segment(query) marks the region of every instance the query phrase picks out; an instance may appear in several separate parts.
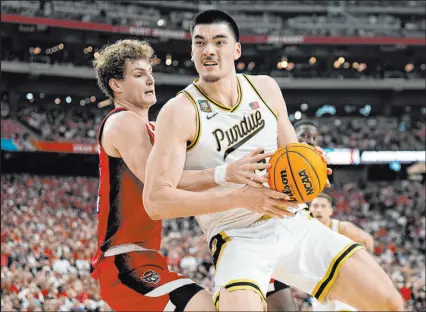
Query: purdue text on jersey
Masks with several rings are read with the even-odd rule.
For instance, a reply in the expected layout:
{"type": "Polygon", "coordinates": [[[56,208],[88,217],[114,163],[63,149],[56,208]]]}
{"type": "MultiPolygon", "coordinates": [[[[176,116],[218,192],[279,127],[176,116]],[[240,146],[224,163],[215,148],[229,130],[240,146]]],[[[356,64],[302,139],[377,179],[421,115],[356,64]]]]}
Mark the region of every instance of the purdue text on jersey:
{"type": "Polygon", "coordinates": [[[264,128],[265,122],[260,111],[258,110],[248,116],[244,116],[242,120],[238,123],[226,130],[225,131],[219,128],[213,131],[213,134],[216,140],[217,146],[217,150],[219,153],[222,149],[222,143],[225,143],[228,148],[226,150],[224,154],[224,161],[228,155],[234,151],[240,146],[246,142],[264,128]]]}

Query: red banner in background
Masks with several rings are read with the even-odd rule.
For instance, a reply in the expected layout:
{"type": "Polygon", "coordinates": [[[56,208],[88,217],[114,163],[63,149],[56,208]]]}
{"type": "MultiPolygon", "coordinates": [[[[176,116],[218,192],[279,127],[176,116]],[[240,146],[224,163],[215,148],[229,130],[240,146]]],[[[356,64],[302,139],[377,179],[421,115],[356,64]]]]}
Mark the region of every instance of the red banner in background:
{"type": "Polygon", "coordinates": [[[37,151],[50,152],[68,153],[89,154],[98,154],[98,149],[96,144],[79,143],[63,142],[58,142],[36,141],[32,141],[31,143],[37,151]]]}
{"type": "MultiPolygon", "coordinates": [[[[116,26],[100,23],[85,22],[72,20],[64,20],[49,18],[8,14],[1,14],[1,22],[8,23],[12,23],[42,25],[66,28],[115,33],[129,34],[159,38],[190,40],[191,38],[190,33],[182,30],[165,29],[124,25],[116,26]]],[[[351,37],[305,36],[286,36],[274,35],[268,36],[249,35],[241,37],[241,43],[247,43],[254,44],[258,43],[273,44],[281,43],[282,44],[343,44],[350,45],[354,44],[363,45],[426,45],[426,40],[424,37],[420,38],[396,37],[351,37]]]]}

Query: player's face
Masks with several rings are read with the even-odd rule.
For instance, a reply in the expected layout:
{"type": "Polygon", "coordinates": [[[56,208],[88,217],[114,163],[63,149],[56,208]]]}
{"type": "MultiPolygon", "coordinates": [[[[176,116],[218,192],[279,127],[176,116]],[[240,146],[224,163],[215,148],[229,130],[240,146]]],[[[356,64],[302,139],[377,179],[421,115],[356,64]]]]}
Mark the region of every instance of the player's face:
{"type": "Polygon", "coordinates": [[[235,73],[235,66],[234,61],[240,57],[241,53],[241,47],[240,43],[237,43],[228,25],[223,23],[221,24],[203,24],[195,26],[192,38],[192,55],[196,69],[203,81],[213,83],[230,74],[235,73]]]}
{"type": "Polygon", "coordinates": [[[311,125],[302,125],[296,129],[296,132],[299,142],[303,142],[313,146],[315,146],[319,144],[319,135],[318,131],[316,127],[311,125]]]}
{"type": "Polygon", "coordinates": [[[316,218],[321,222],[325,224],[329,222],[332,214],[332,210],[330,202],[325,198],[321,197],[316,197],[311,203],[309,209],[312,214],[316,218]]]}
{"type": "Polygon", "coordinates": [[[127,101],[139,107],[149,107],[156,103],[155,85],[155,81],[152,74],[152,68],[150,64],[147,60],[141,59],[130,62],[131,61],[126,61],[126,71],[125,78],[121,80],[117,80],[117,82],[119,89],[116,93],[116,97],[127,101]]]}

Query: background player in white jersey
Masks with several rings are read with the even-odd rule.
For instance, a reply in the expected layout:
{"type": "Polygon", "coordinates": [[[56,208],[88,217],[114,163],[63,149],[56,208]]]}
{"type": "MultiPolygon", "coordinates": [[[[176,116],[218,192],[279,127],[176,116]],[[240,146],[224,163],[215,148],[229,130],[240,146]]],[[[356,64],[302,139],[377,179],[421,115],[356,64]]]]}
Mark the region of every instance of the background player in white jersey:
{"type": "MultiPolygon", "coordinates": [[[[312,294],[321,301],[326,297],[342,300],[364,310],[403,310],[402,299],[390,280],[370,255],[351,240],[329,230],[303,210],[297,209],[293,217],[279,218],[268,218],[266,210],[275,211],[270,207],[278,204],[266,195],[277,196],[272,191],[225,184],[222,174],[228,163],[244,156],[257,147],[263,147],[267,153],[293,142],[298,142],[294,129],[289,121],[285,103],[278,85],[270,76],[251,76],[237,75],[234,62],[241,54],[238,26],[230,16],[218,10],[207,10],[195,17],[192,29],[192,55],[200,78],[164,106],[157,119],[156,142],[148,160],[144,195],[147,211],[152,218],[173,217],[177,210],[192,208],[196,211],[202,207],[207,214],[198,213],[197,218],[204,232],[209,239],[212,254],[216,266],[214,300],[220,310],[262,311],[270,277],[283,281],[312,294]],[[202,192],[192,192],[176,189],[184,168],[194,170],[212,167],[216,167],[214,175],[221,189],[202,192]],[[246,191],[247,197],[245,201],[239,196],[246,191]]],[[[285,206],[297,208],[294,204],[287,202],[285,206]]]]}
{"type": "MultiPolygon", "coordinates": [[[[310,207],[309,209],[313,216],[323,224],[332,230],[350,238],[354,241],[359,243],[366,247],[373,254],[374,242],[374,238],[367,232],[358,227],[352,223],[347,221],[342,221],[331,218],[333,211],[332,199],[329,195],[322,193],[310,203],[310,207]]],[[[314,299],[312,303],[313,311],[356,311],[356,309],[342,302],[335,300],[331,300],[322,304],[314,299]]]]}

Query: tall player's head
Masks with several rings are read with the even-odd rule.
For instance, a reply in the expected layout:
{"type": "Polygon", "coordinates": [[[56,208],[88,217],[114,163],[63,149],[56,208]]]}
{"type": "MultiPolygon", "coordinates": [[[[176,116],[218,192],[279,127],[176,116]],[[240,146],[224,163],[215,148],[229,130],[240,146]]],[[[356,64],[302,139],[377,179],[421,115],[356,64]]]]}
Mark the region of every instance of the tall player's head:
{"type": "Polygon", "coordinates": [[[113,44],[105,46],[99,53],[93,62],[93,65],[96,72],[97,81],[98,85],[105,95],[107,95],[111,100],[119,102],[126,102],[141,108],[148,108],[156,103],[156,99],[154,81],[152,74],[151,60],[153,56],[153,49],[148,42],[137,40],[125,39],[127,40],[120,40],[113,44]]]}
{"type": "Polygon", "coordinates": [[[312,121],[305,119],[306,120],[301,120],[295,123],[294,126],[299,142],[303,142],[313,146],[319,145],[319,132],[317,127],[315,123],[312,121]]]}
{"type": "Polygon", "coordinates": [[[209,83],[213,83],[218,81],[222,78],[236,73],[235,68],[235,62],[241,55],[241,45],[239,42],[239,29],[235,21],[227,14],[218,10],[208,10],[202,12],[195,17],[190,27],[192,38],[192,49],[191,56],[201,80],[209,83]]]}
{"type": "Polygon", "coordinates": [[[322,224],[329,225],[331,219],[332,213],[333,215],[332,199],[329,195],[324,193],[320,193],[315,199],[311,201],[309,208],[309,209],[313,216],[319,220],[322,224]]]}

